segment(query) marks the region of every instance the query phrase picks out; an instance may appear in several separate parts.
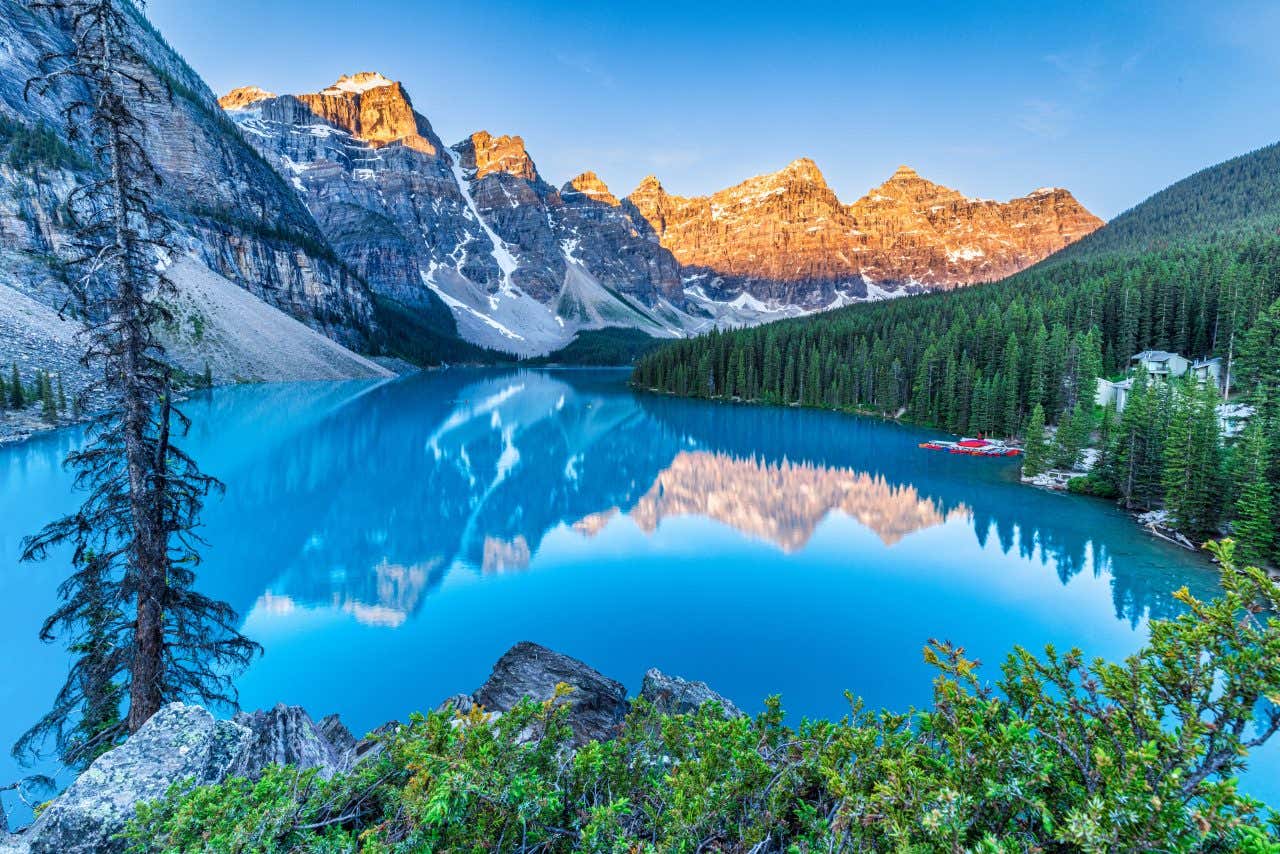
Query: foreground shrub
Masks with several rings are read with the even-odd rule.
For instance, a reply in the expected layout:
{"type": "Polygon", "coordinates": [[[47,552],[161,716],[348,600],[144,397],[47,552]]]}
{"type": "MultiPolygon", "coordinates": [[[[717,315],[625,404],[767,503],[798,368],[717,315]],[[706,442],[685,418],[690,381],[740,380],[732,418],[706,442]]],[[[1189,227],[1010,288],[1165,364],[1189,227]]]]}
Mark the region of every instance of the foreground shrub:
{"type": "Polygon", "coordinates": [[[839,721],[806,720],[788,727],[776,697],[757,718],[726,719],[713,703],[689,715],[663,715],[637,700],[616,739],[571,751],[565,704],[525,702],[502,716],[427,714],[382,737],[373,757],[329,781],[293,768],[272,767],[258,782],[236,779],[205,789],[175,787],[167,799],[144,807],[126,831],[135,851],[321,852],[500,851],[978,851],[1213,851],[1280,852],[1280,821],[1260,803],[1239,793],[1236,778],[1249,753],[1280,729],[1280,625],[1276,587],[1258,570],[1234,570],[1230,543],[1222,547],[1224,596],[1208,603],[1178,591],[1188,613],[1173,620],[1152,622],[1148,646],[1121,662],[1085,661],[1079,651],[1012,652],[995,687],[984,684],[962,648],[934,640],[925,649],[926,660],[938,669],[931,708],[900,713],[866,710],[850,696],[850,713],[839,721]]]}

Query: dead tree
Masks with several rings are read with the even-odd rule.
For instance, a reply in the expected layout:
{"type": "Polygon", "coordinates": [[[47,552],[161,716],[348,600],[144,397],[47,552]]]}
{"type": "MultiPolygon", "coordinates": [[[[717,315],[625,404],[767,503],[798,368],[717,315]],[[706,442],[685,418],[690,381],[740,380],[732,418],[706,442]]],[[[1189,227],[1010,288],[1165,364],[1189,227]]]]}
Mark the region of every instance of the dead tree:
{"type": "Polygon", "coordinates": [[[145,127],[137,107],[172,99],[134,43],[142,11],[128,0],[39,0],[30,5],[51,15],[70,36],[69,50],[42,58],[42,74],[28,83],[27,96],[69,91],[63,111],[70,137],[91,154],[93,166],[66,204],[73,221],[71,295],[86,323],[82,361],[98,379],[81,393],[84,401],[107,399],[110,405],[90,423],[86,445],[65,460],[87,497],[78,512],[52,523],[24,542],[24,560],[43,560],[54,546],[71,545],[74,572],[60,587],[61,604],[41,629],[46,641],[64,633],[76,658],[52,709],[14,746],[15,755],[32,755],[50,738],[67,761],[83,764],[141,726],[166,702],[182,698],[208,703],[235,703],[232,678],[259,649],[237,631],[234,610],[195,591],[200,541],[196,533],[204,498],[222,485],[201,472],[194,460],[172,442],[190,423],[174,405],[171,373],[156,331],[172,319],[165,305],[175,286],[161,271],[172,255],[170,224],[153,202],[163,183],[144,146],[145,127]]]}

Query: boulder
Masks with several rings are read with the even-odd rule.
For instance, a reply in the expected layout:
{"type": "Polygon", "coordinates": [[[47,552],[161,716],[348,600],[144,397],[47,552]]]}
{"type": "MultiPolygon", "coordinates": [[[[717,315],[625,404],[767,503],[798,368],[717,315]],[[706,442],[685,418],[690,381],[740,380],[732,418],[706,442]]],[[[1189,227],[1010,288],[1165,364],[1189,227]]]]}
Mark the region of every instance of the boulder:
{"type": "Polygon", "coordinates": [[[645,673],[639,696],[652,704],[657,711],[664,714],[684,714],[697,711],[702,705],[710,701],[718,702],[727,718],[742,717],[743,713],[730,701],[701,681],[689,681],[679,677],[665,674],[655,667],[645,673]]]}
{"type": "Polygon", "coordinates": [[[258,777],[269,764],[293,765],[300,769],[318,768],[321,776],[327,779],[344,767],[341,754],[313,722],[307,712],[299,706],[287,706],[281,703],[270,710],[236,714],[232,720],[246,727],[253,733],[250,742],[238,755],[227,776],[258,777]]]}
{"type": "Polygon", "coordinates": [[[221,782],[240,755],[250,747],[255,737],[252,729],[239,721],[220,721],[200,706],[173,703],[162,708],[135,734],[123,744],[99,757],[46,809],[22,837],[22,845],[33,854],[98,854],[123,851],[126,843],[114,838],[136,811],[137,803],[162,797],[173,783],[189,779],[200,785],[221,782]]]}
{"type": "Polygon", "coordinates": [[[269,764],[290,764],[303,768],[318,768],[326,779],[347,766],[347,744],[341,740],[343,732],[353,751],[356,742],[336,718],[326,720],[326,728],[317,727],[303,708],[279,704],[271,710],[237,714],[230,720],[217,720],[201,706],[172,703],[159,710],[132,738],[98,758],[69,787],[46,808],[27,831],[7,840],[0,834],[0,854],[25,851],[34,854],[92,854],[124,851],[124,842],[113,838],[136,812],[137,803],[161,798],[174,783],[190,781],[195,785],[213,785],[233,776],[258,777],[269,764]]]}
{"type": "Polygon", "coordinates": [[[574,734],[573,744],[578,747],[592,740],[604,740],[615,737],[628,708],[625,689],[621,683],[606,677],[584,663],[531,642],[524,641],[516,644],[499,659],[487,681],[472,695],[472,699],[487,710],[507,712],[526,696],[539,702],[553,698],[558,683],[563,683],[574,689],[564,700],[570,707],[568,722],[574,734]]]}

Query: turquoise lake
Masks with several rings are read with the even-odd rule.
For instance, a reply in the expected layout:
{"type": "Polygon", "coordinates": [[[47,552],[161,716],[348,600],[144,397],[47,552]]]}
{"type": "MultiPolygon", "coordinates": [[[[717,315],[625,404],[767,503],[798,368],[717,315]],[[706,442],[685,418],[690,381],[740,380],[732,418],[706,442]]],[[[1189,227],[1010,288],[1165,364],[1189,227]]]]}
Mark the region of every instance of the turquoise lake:
{"type": "MultiPolygon", "coordinates": [[[[1172,591],[1184,585],[1203,598],[1217,590],[1216,570],[1201,557],[1153,539],[1107,503],[1020,486],[1015,461],[961,457],[919,450],[916,443],[937,433],[833,413],[704,403],[631,392],[621,371],[514,371],[453,369],[382,382],[241,386],[196,396],[185,408],[195,423],[185,445],[228,489],[206,508],[201,590],[231,603],[265,652],[237,682],[244,708],[300,703],[316,717],[338,711],[354,731],[363,731],[481,685],[497,657],[517,640],[533,640],[582,659],[635,691],[649,666],[708,683],[747,710],[776,693],[793,716],[840,716],[846,688],[875,706],[905,707],[929,701],[932,675],[920,653],[929,638],[961,642],[994,680],[1000,659],[1016,644],[1079,646],[1092,655],[1120,657],[1142,645],[1149,620],[1178,613],[1172,591]]],[[[38,625],[51,609],[66,557],[41,565],[17,564],[20,538],[79,503],[60,461],[81,435],[71,429],[0,449],[0,626],[8,652],[0,669],[0,783],[18,775],[6,747],[47,708],[66,668],[63,650],[37,641],[38,625]]],[[[1246,776],[1246,789],[1280,804],[1280,761],[1272,744],[1246,776]]]]}

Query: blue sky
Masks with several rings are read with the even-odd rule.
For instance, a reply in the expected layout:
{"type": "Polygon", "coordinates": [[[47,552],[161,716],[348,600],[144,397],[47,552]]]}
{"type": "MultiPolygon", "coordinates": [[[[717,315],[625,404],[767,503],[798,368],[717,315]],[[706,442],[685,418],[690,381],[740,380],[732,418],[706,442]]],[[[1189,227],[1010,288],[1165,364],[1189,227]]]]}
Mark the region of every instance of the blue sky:
{"type": "Polygon", "coordinates": [[[150,16],[168,39],[218,93],[252,83],[279,93],[316,91],[348,71],[377,70],[404,83],[416,105],[449,144],[478,129],[522,135],[543,176],[555,185],[592,168],[621,196],[653,172],[670,192],[688,195],[710,192],[805,156],[813,157],[841,198],[849,202],[888,177],[901,162],[968,195],[1004,199],[1046,185],[1067,186],[1093,211],[1108,218],[1197,169],[1280,139],[1280,4],[1263,2],[1049,3],[695,2],[439,2],[391,0],[150,0],[150,16]]]}

